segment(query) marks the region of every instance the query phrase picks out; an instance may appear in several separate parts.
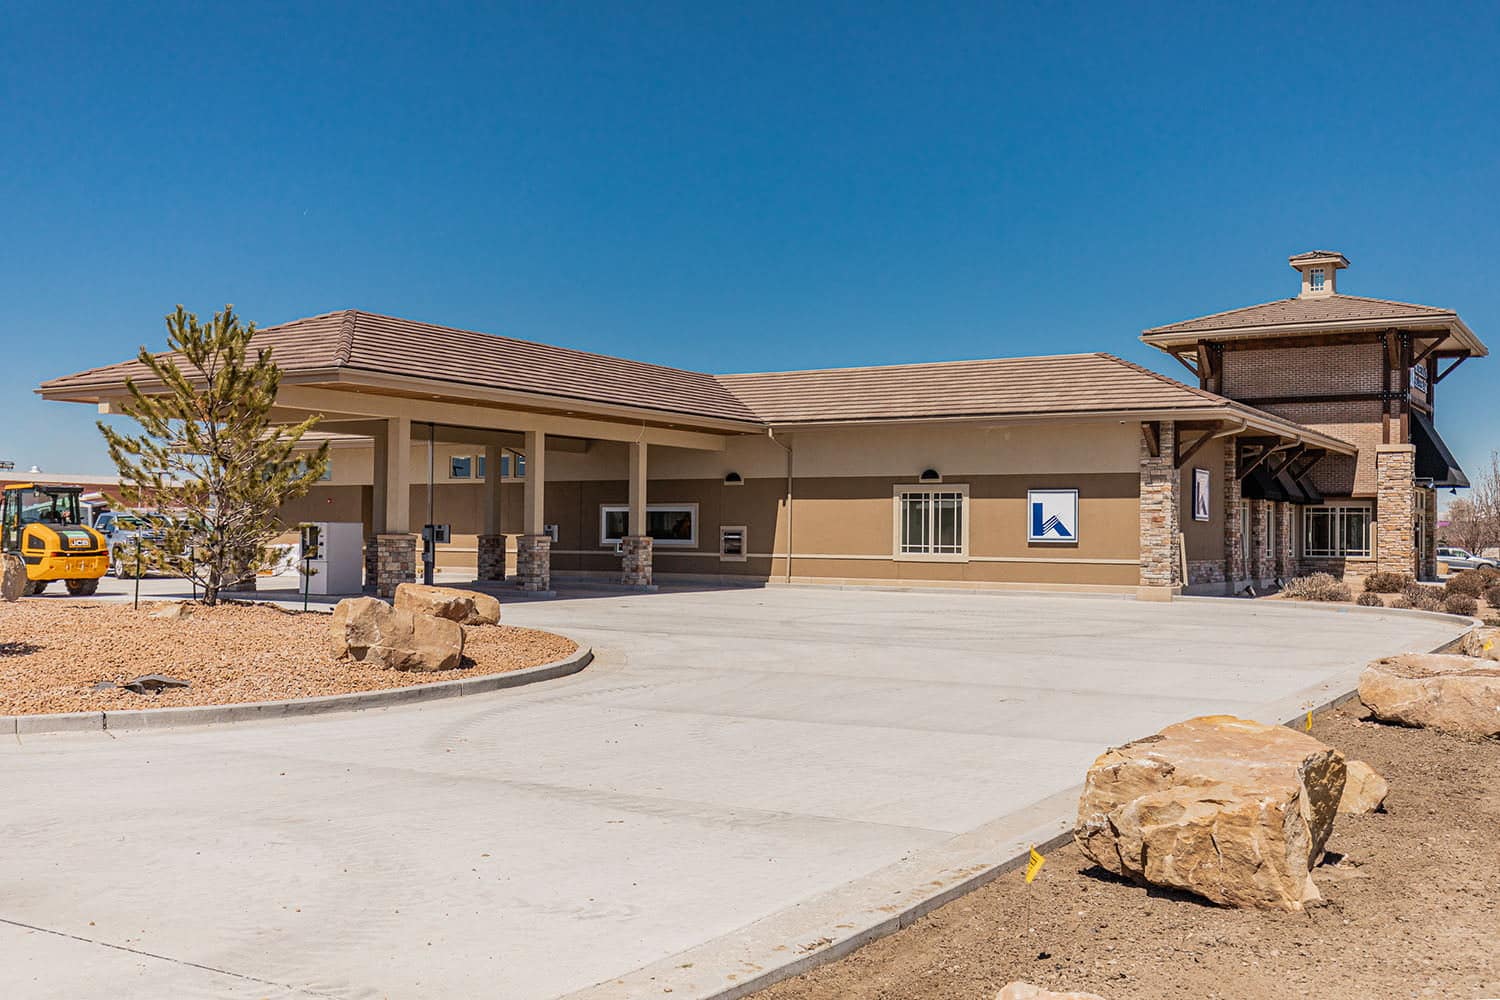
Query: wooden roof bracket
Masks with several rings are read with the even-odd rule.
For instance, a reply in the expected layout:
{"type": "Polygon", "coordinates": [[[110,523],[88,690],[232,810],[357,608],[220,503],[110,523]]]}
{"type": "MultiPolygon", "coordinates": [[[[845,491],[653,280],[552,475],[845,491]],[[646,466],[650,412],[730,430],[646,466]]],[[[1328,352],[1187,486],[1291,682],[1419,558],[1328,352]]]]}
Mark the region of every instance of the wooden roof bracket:
{"type": "Polygon", "coordinates": [[[1242,459],[1239,463],[1237,477],[1241,482],[1275,454],[1295,446],[1295,440],[1283,442],[1278,437],[1269,439],[1257,439],[1265,442],[1259,455],[1247,465],[1242,459]]]}
{"type": "Polygon", "coordinates": [[[1156,421],[1148,421],[1141,424],[1142,433],[1150,457],[1159,459],[1161,452],[1160,423],[1156,421]]]}
{"type": "Polygon", "coordinates": [[[1450,374],[1465,361],[1471,357],[1471,351],[1465,350],[1456,356],[1450,366],[1438,374],[1434,380],[1434,384],[1439,383],[1450,374]]]}
{"type": "Polygon", "coordinates": [[[1248,421],[1242,419],[1238,427],[1223,429],[1216,431],[1211,429],[1206,431],[1187,448],[1183,450],[1181,436],[1177,439],[1175,463],[1175,467],[1180,469],[1204,446],[1211,441],[1239,434],[1248,427],[1248,421]]]}

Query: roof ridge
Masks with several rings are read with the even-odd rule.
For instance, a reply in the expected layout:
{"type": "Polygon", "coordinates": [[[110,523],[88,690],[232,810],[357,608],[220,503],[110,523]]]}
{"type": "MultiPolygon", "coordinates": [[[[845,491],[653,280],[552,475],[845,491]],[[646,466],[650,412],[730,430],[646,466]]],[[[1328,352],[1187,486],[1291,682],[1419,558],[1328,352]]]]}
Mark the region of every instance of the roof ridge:
{"type": "Polygon", "coordinates": [[[880,365],[863,365],[838,367],[746,372],[719,373],[713,376],[717,379],[754,376],[799,375],[890,370],[909,368],[929,368],[988,363],[1004,361],[1036,361],[1088,357],[1095,356],[1099,352],[1077,352],[1065,354],[989,357],[921,362],[910,362],[880,365]]]}
{"type": "MultiPolygon", "coordinates": [[[[1340,293],[1332,294],[1305,299],[1301,296],[1280,298],[1176,321],[1144,329],[1141,336],[1147,337],[1160,333],[1176,332],[1179,328],[1188,327],[1235,314],[1249,312],[1283,304],[1305,301],[1312,302],[1355,302],[1403,308],[1431,316],[1458,316],[1454,309],[1398,300],[1340,293]]],[[[1316,325],[1320,320],[1288,321],[1279,325],[1316,325]]],[[[1369,317],[1369,319],[1380,319],[1386,317],[1369,317]]],[[[1223,327],[1217,329],[1232,329],[1232,327],[1223,327]]],[[[1389,317],[1394,320],[1403,317],[1389,317]]]]}
{"type": "Polygon", "coordinates": [[[340,346],[336,354],[338,366],[347,366],[351,360],[355,330],[359,313],[354,309],[346,309],[344,313],[340,333],[341,339],[340,346]]]}
{"type": "MultiPolygon", "coordinates": [[[[348,311],[369,319],[386,320],[450,332],[490,338],[553,351],[561,351],[609,361],[621,362],[632,365],[685,374],[711,379],[716,377],[711,373],[608,354],[501,334],[416,320],[390,314],[372,312],[367,310],[354,309],[348,311]]],[[[304,319],[315,319],[321,317],[307,317],[304,319]]],[[[294,320],[285,325],[302,321],[294,320]]]]}
{"type": "Polygon", "coordinates": [[[1142,334],[1148,334],[1187,324],[1200,322],[1248,310],[1276,304],[1298,300],[1299,296],[1290,296],[1202,315],[1144,329],[1142,334]]]}
{"type": "Polygon", "coordinates": [[[1368,296],[1351,295],[1343,293],[1337,293],[1327,297],[1339,299],[1347,299],[1382,304],[1394,305],[1423,310],[1427,310],[1440,314],[1452,314],[1456,315],[1456,311],[1448,308],[1384,298],[1368,296]]]}

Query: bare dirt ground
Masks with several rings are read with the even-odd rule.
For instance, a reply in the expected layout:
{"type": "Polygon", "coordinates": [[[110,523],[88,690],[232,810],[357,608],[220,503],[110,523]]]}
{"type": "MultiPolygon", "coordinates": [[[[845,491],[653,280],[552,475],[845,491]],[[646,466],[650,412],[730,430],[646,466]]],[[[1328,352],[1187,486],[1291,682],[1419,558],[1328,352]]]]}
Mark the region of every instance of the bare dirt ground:
{"type": "Polygon", "coordinates": [[[1386,814],[1339,817],[1328,846],[1329,857],[1314,875],[1326,902],[1299,915],[1229,910],[1130,885],[1096,869],[1071,844],[1052,853],[1030,889],[1014,871],[841,961],[757,994],[758,1000],[962,1000],[993,997],[1008,981],[1022,979],[1053,990],[1089,990],[1112,1000],[1186,1000],[1294,997],[1346,1000],[1500,997],[1500,742],[1479,743],[1366,721],[1358,701],[1316,717],[1313,735],[1381,772],[1391,785],[1386,814]]]}
{"type": "Polygon", "coordinates": [[[169,605],[143,603],[138,611],[125,604],[24,600],[0,606],[0,715],[130,709],[253,702],[393,688],[515,670],[560,660],[577,650],[574,642],[549,632],[506,626],[465,626],[464,667],[431,673],[395,671],[332,658],[327,614],[284,610],[271,605],[238,603],[194,608],[183,619],[155,619],[149,613],[169,605]],[[142,695],[118,688],[101,692],[90,690],[99,681],[119,682],[153,672],[189,681],[192,687],[142,695]]]}

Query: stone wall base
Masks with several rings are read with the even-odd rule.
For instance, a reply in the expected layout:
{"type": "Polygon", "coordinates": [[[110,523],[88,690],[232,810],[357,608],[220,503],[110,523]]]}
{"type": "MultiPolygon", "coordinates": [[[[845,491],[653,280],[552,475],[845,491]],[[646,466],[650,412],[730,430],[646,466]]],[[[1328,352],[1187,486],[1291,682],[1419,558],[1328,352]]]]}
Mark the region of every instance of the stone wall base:
{"type": "Polygon", "coordinates": [[[482,534],[477,537],[477,580],[502,581],[506,578],[506,536],[502,534],[482,534]]]}
{"type": "Polygon", "coordinates": [[[621,541],[622,565],[622,583],[629,586],[653,586],[653,541],[651,537],[637,535],[623,537],[621,541]]]}
{"type": "Polygon", "coordinates": [[[551,590],[550,575],[550,554],[551,536],[543,534],[518,536],[517,551],[517,574],[522,590],[534,592],[547,592],[551,590]]]}
{"type": "Polygon", "coordinates": [[[393,597],[398,584],[416,581],[416,536],[411,534],[380,534],[376,540],[377,559],[376,592],[381,597],[393,597]]]}
{"type": "Polygon", "coordinates": [[[1194,585],[1212,583],[1221,583],[1225,581],[1224,565],[1222,560],[1190,560],[1188,564],[1189,584],[1194,585]]]}

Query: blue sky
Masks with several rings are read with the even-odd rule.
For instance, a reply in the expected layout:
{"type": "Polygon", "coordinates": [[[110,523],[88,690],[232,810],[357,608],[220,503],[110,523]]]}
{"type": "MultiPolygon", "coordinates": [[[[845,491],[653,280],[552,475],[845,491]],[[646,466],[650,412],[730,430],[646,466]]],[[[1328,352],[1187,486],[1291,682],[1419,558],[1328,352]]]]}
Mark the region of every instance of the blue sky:
{"type": "MultiPolygon", "coordinates": [[[[179,301],[205,315],[227,301],[261,325],[351,306],[715,372],[1108,350],[1178,376],[1177,364],[1136,342],[1141,328],[1296,293],[1286,255],[1311,248],[1341,249],[1354,261],[1339,289],[1457,308],[1479,335],[1500,346],[1500,70],[1500,9],[1493,5],[1154,5],[668,4],[424,5],[419,13],[380,4],[172,5],[9,3],[0,17],[0,339],[5,347],[0,457],[58,472],[110,471],[88,408],[38,401],[30,391],[45,377],[115,360],[164,340],[161,317],[179,301]]],[[[1493,361],[1470,362],[1441,386],[1438,423],[1471,472],[1500,440],[1493,361]]]]}

